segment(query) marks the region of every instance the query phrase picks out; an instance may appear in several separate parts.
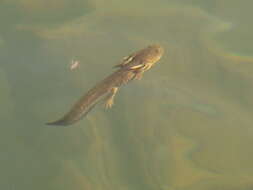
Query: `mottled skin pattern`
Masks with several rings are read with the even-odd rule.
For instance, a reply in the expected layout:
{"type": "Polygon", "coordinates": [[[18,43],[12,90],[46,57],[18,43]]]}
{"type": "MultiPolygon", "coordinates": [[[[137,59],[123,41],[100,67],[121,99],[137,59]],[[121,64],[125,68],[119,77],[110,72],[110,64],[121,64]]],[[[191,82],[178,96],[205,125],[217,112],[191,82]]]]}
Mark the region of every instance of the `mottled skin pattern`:
{"type": "Polygon", "coordinates": [[[60,119],[56,121],[47,123],[49,125],[68,125],[72,124],[76,122],[88,114],[88,113],[101,99],[105,99],[105,107],[110,108],[113,104],[113,100],[116,93],[119,87],[125,84],[134,79],[140,79],[145,71],[151,68],[161,57],[164,51],[162,47],[158,45],[152,45],[138,51],[123,59],[122,63],[115,66],[119,69],[113,73],[96,85],[91,89],[82,97],[75,103],[71,110],[67,113],[60,119]]]}

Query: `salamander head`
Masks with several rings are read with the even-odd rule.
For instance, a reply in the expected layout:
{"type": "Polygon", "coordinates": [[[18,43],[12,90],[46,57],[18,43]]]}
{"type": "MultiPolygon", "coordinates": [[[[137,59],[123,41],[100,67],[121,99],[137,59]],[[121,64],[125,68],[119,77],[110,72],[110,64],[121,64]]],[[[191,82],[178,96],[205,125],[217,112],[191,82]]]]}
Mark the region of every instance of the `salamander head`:
{"type": "Polygon", "coordinates": [[[144,48],[143,54],[144,62],[148,62],[153,64],[160,60],[160,59],[162,56],[164,52],[164,49],[159,45],[155,44],[148,46],[145,50],[144,48]]]}
{"type": "Polygon", "coordinates": [[[154,44],[155,45],[151,45],[132,54],[128,56],[123,58],[123,61],[119,64],[114,67],[118,67],[126,69],[138,69],[146,65],[147,63],[149,66],[149,68],[161,58],[164,52],[164,50],[160,45],[154,44]]]}

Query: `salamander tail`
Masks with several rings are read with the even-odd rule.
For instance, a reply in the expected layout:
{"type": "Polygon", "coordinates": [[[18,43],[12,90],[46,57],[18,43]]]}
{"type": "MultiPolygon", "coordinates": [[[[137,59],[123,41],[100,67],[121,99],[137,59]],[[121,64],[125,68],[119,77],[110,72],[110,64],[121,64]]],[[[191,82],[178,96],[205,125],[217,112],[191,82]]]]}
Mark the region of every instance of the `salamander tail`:
{"type": "Polygon", "coordinates": [[[64,119],[59,119],[59,120],[51,122],[46,123],[46,125],[59,126],[66,126],[71,124],[71,123],[64,119]]]}

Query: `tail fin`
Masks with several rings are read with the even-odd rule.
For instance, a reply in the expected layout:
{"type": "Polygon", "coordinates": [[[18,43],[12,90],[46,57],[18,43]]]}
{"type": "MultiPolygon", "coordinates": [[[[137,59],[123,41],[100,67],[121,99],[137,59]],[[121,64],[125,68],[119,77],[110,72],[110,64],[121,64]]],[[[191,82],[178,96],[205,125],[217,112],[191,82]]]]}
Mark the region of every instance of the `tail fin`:
{"type": "Polygon", "coordinates": [[[67,120],[61,119],[56,121],[46,123],[46,125],[49,125],[54,126],[52,125],[57,126],[66,126],[71,124],[68,122],[65,121],[67,120]]]}
{"type": "Polygon", "coordinates": [[[95,101],[97,102],[94,102],[85,106],[85,109],[81,110],[80,111],[79,106],[82,106],[82,104],[77,104],[62,118],[58,120],[51,122],[46,123],[46,125],[64,126],[67,126],[73,124],[78,121],[82,118],[86,116],[97,104],[100,101],[95,101]]]}

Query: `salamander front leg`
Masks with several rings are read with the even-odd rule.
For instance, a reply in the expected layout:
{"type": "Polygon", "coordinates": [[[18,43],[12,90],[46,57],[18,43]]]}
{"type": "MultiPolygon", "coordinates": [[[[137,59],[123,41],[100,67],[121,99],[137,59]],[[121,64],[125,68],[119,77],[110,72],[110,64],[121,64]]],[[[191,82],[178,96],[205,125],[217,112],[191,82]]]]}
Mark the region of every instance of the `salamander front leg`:
{"type": "Polygon", "coordinates": [[[106,109],[111,108],[114,102],[114,97],[116,94],[118,90],[118,87],[113,87],[110,91],[108,95],[105,100],[105,107],[106,109]]]}
{"type": "Polygon", "coordinates": [[[143,67],[135,71],[136,75],[135,73],[134,79],[140,80],[142,77],[144,72],[150,69],[153,65],[153,63],[149,63],[149,62],[145,64],[142,66],[143,67]]]}
{"type": "Polygon", "coordinates": [[[138,70],[134,76],[134,79],[140,80],[140,78],[141,80],[144,72],[143,70],[139,70],[139,72],[138,70]]]}

